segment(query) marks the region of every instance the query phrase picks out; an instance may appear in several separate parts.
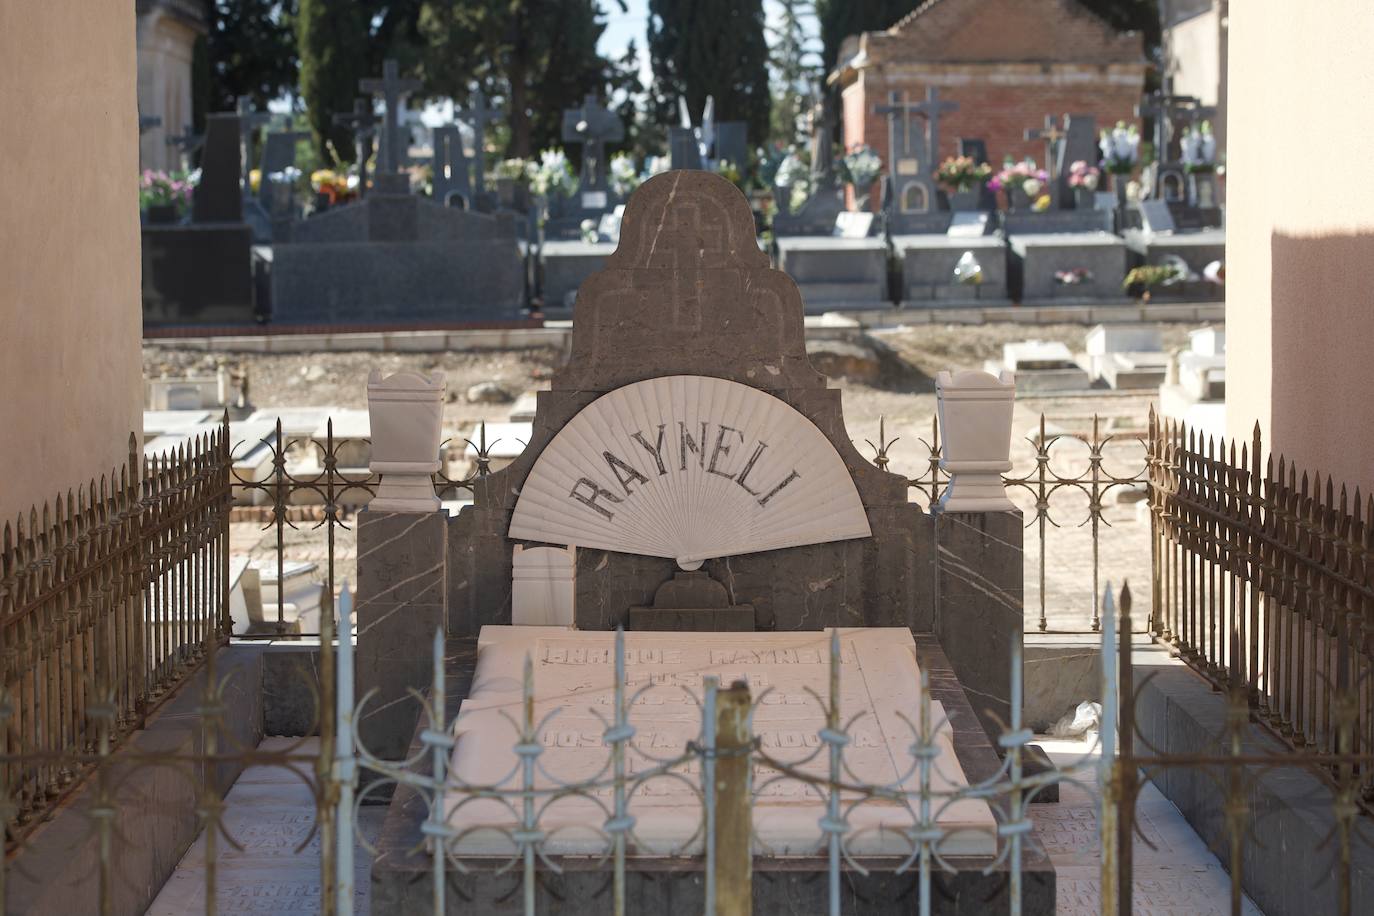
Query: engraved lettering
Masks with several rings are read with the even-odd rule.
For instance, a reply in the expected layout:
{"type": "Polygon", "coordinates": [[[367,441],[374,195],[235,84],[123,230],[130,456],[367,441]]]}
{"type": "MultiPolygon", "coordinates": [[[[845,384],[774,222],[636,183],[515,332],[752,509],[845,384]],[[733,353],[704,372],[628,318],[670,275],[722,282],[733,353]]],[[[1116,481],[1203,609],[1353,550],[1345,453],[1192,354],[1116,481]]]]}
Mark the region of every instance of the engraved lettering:
{"type": "Polygon", "coordinates": [[[604,451],[602,455],[627,496],[632,495],[631,483],[648,484],[648,478],[633,467],[609,451],[604,451]]]}
{"type": "Polygon", "coordinates": [[[700,467],[704,467],[705,457],[704,451],[707,427],[705,420],[701,424],[700,438],[695,442],[686,431],[685,425],[679,420],[680,454],[680,470],[686,471],[687,465],[687,454],[689,450],[696,455],[700,467]]]}
{"type": "Polygon", "coordinates": [[[799,472],[793,469],[787,477],[764,496],[757,501],[761,507],[766,507],[769,501],[788,485],[800,477],[799,472]]]}
{"type": "Polygon", "coordinates": [[[768,447],[767,443],[760,440],[758,445],[740,472],[736,480],[737,484],[752,496],[758,497],[759,492],[750,488],[745,482],[748,475],[762,454],[764,450],[768,447]]]}
{"type": "Polygon", "coordinates": [[[664,447],[666,436],[665,430],[666,424],[659,424],[656,443],[653,447],[647,442],[641,432],[635,432],[631,437],[636,441],[653,457],[658,470],[659,476],[665,476],[667,472],[662,453],[664,447]]]}
{"type": "Polygon", "coordinates": [[[726,473],[717,469],[718,460],[723,455],[729,455],[732,447],[724,443],[727,433],[739,433],[743,442],[743,434],[737,429],[722,424],[718,429],[717,441],[715,445],[707,471],[708,473],[728,479],[734,479],[734,475],[726,473]]]}
{"type": "Polygon", "coordinates": [[[585,476],[577,481],[569,495],[606,518],[609,521],[613,520],[614,514],[604,506],[598,503],[599,498],[614,503],[621,503],[623,500],[585,476]]]}

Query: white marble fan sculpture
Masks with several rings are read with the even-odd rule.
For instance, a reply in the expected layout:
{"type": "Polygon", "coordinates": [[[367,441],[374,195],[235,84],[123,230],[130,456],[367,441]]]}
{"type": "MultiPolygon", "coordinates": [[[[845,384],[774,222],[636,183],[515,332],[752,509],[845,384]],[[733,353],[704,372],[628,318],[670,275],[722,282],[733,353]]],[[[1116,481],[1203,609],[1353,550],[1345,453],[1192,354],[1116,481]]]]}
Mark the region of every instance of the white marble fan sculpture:
{"type": "Polygon", "coordinates": [[[870,536],[871,530],[854,482],[836,449],[810,420],[778,398],[740,383],[702,376],[667,376],[630,384],[600,397],[575,416],[543,450],[521,489],[508,534],[513,539],[603,549],[632,554],[672,558],[684,569],[697,569],[705,559],[870,536]]]}

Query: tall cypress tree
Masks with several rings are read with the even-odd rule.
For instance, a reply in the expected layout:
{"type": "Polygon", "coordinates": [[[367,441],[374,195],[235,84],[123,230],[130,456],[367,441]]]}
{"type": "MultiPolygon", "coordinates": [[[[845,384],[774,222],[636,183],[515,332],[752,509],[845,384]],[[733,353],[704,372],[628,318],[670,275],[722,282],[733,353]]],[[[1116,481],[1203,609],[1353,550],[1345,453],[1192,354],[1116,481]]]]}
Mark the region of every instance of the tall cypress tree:
{"type": "Polygon", "coordinates": [[[762,0],[649,0],[648,44],[656,83],[656,110],[660,124],[676,124],[678,97],[685,98],[694,119],[699,118],[708,95],[714,98],[716,121],[735,120],[747,122],[750,141],[760,142],[768,135],[769,117],[768,53],[762,0]]]}
{"type": "Polygon", "coordinates": [[[344,161],[353,161],[353,146],[350,131],[333,123],[334,113],[350,111],[359,92],[358,81],[366,76],[369,57],[369,25],[361,5],[352,2],[338,3],[331,0],[300,0],[295,25],[300,58],[300,94],[306,105],[308,119],[322,158],[328,162],[334,155],[344,161]]]}
{"type": "Polygon", "coordinates": [[[918,5],[917,0],[816,0],[816,11],[819,22],[822,44],[823,67],[828,72],[836,66],[839,47],[846,37],[866,31],[883,30],[889,28],[918,5]]]}

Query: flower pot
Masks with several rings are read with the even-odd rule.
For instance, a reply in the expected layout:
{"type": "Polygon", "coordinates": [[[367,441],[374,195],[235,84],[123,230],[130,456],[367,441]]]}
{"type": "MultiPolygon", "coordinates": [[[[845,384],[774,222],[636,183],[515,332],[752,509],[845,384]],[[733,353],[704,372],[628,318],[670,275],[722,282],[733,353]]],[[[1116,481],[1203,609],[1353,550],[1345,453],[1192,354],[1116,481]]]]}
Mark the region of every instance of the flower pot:
{"type": "Polygon", "coordinates": [[[959,190],[949,194],[950,208],[954,211],[973,211],[978,210],[979,190],[959,190]]]}
{"type": "Polygon", "coordinates": [[[430,476],[440,468],[439,452],[445,387],[443,373],[435,372],[429,378],[414,372],[400,372],[385,378],[375,368],[368,377],[368,400],[372,445],[370,469],[381,477],[376,493],[368,507],[371,511],[421,513],[437,511],[442,507],[430,476]]]}
{"type": "Polygon", "coordinates": [[[943,371],[937,374],[937,407],[943,447],[940,465],[951,477],[939,504],[939,511],[976,512],[1006,511],[1016,508],[1006,495],[1001,475],[1011,469],[1010,453],[1015,392],[1014,375],[1004,370],[999,378],[977,369],[954,372],[943,371]]]}
{"type": "Polygon", "coordinates": [[[153,225],[167,225],[177,223],[179,218],[178,209],[175,204],[154,204],[148,206],[146,210],[146,223],[153,225]]]}
{"type": "Polygon", "coordinates": [[[1032,200],[1022,187],[1018,186],[1011,186],[1006,190],[1009,209],[1015,211],[1027,211],[1031,209],[1032,204],[1032,200]]]}
{"type": "Polygon", "coordinates": [[[1076,209],[1087,210],[1093,209],[1095,205],[1095,192],[1085,187],[1076,187],[1073,189],[1074,197],[1074,205],[1076,209]]]}

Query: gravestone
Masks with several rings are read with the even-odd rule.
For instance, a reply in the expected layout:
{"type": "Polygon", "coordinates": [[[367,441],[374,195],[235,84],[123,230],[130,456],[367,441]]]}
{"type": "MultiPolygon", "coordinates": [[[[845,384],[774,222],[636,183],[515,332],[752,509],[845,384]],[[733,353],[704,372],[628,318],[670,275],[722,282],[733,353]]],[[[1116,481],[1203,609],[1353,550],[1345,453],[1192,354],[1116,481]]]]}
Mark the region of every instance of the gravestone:
{"type": "Polygon", "coordinates": [[[299,217],[299,209],[296,205],[295,182],[274,180],[271,176],[283,173],[286,169],[295,167],[297,159],[297,146],[299,142],[309,140],[311,136],[310,132],[285,130],[269,132],[264,137],[259,169],[259,188],[255,203],[267,217],[269,227],[278,220],[299,217]]]}
{"type": "Polygon", "coordinates": [[[845,209],[844,194],[836,175],[831,147],[831,138],[835,123],[834,114],[823,101],[817,101],[810,113],[812,159],[811,164],[811,176],[812,190],[807,200],[794,210],[791,206],[791,187],[775,185],[773,190],[776,209],[772,226],[776,238],[791,236],[828,236],[833,234],[836,216],[845,209]]]}
{"type": "Polygon", "coordinates": [[[1224,286],[1203,279],[1209,265],[1225,261],[1225,230],[1220,228],[1179,228],[1175,216],[1185,211],[1160,199],[1147,199],[1140,202],[1137,209],[1140,225],[1124,229],[1122,234],[1131,253],[1131,265],[1182,264],[1192,276],[1152,290],[1152,297],[1167,301],[1221,301],[1225,295],[1224,286]]]}
{"type": "Polygon", "coordinates": [[[369,95],[382,97],[384,105],[384,118],[378,162],[378,191],[382,190],[383,180],[387,185],[387,190],[400,190],[399,182],[396,177],[409,143],[402,138],[410,136],[408,128],[400,125],[400,111],[406,96],[422,88],[420,80],[400,77],[398,62],[390,57],[384,63],[382,78],[367,78],[359,81],[359,89],[369,95]]]}
{"type": "Polygon", "coordinates": [[[372,101],[368,98],[356,98],[351,112],[334,114],[333,123],[349,128],[353,134],[355,158],[359,172],[358,193],[360,197],[366,196],[368,183],[368,171],[367,162],[369,158],[372,138],[375,137],[378,120],[373,109],[372,101]]]}
{"type": "Polygon", "coordinates": [[[1077,362],[1063,342],[1032,339],[1003,344],[1003,353],[1001,361],[988,361],[984,367],[985,371],[999,373],[1004,370],[1015,372],[1017,391],[1034,392],[1046,392],[1087,389],[1091,386],[1091,377],[1077,362]]]}
{"type": "Polygon", "coordinates": [[[694,127],[685,97],[679,96],[679,124],[669,129],[670,164],[672,169],[705,169],[713,172],[724,162],[730,163],[742,176],[746,175],[748,167],[747,126],[744,122],[732,121],[717,122],[714,117],[714,99],[709,95],[706,100],[701,123],[694,127]]]}
{"type": "Polygon", "coordinates": [[[432,192],[434,201],[446,206],[456,206],[462,209],[475,209],[471,177],[471,162],[465,151],[462,130],[456,125],[435,127],[432,132],[432,192]]]}
{"type": "Polygon", "coordinates": [[[1061,189],[1061,185],[1065,178],[1062,172],[1064,141],[1067,135],[1057,124],[1054,115],[1045,115],[1043,127],[1024,130],[1024,140],[1042,140],[1045,145],[1045,155],[1043,159],[1049,174],[1048,190],[1051,198],[1050,209],[1055,210],[1061,209],[1067,196],[1061,189]]]}
{"type": "Polygon", "coordinates": [[[239,119],[239,128],[242,174],[242,185],[245,195],[249,194],[250,185],[249,174],[253,157],[255,139],[259,128],[265,127],[271,122],[272,116],[269,112],[255,110],[253,98],[247,96],[237,97],[236,109],[239,119]]]}
{"type": "Polygon", "coordinates": [[[488,124],[499,123],[504,114],[504,108],[498,106],[488,107],[484,93],[478,88],[473,92],[471,105],[457,112],[455,116],[458,120],[469,125],[473,138],[474,162],[473,186],[476,209],[487,211],[495,208],[494,203],[487,198],[487,190],[485,184],[485,166],[486,132],[488,124]]]}
{"type": "Polygon", "coordinates": [[[270,283],[274,321],[281,323],[337,324],[466,322],[520,318],[524,303],[524,273],[512,214],[483,214],[450,207],[410,194],[408,175],[397,171],[399,158],[396,105],[420,84],[399,77],[395,61],[387,60],[382,80],[360,80],[360,89],[381,94],[386,101],[381,161],[372,193],[359,202],[333,208],[287,226],[274,249],[270,283]]]}
{"type": "Polygon", "coordinates": [[[1069,184],[1070,168],[1074,162],[1082,161],[1095,168],[1100,158],[1100,152],[1095,117],[1085,114],[1064,114],[1064,138],[1055,161],[1055,170],[1058,176],[1057,187],[1060,199],[1065,206],[1076,206],[1074,199],[1074,190],[1069,184]]]}
{"type": "Polygon", "coordinates": [[[145,326],[191,324],[251,324],[256,321],[251,227],[243,221],[239,125],[236,113],[208,114],[201,160],[201,179],[193,194],[191,223],[184,225],[143,225],[142,230],[142,301],[145,326]]]}
{"type": "Polygon", "coordinates": [[[1216,117],[1218,108],[1204,105],[1196,97],[1175,94],[1167,87],[1146,97],[1135,108],[1136,117],[1153,117],[1156,158],[1146,169],[1144,174],[1146,195],[1163,200],[1176,212],[1176,218],[1189,228],[1206,228],[1222,225],[1215,174],[1211,172],[1190,174],[1183,160],[1181,143],[1184,133],[1191,127],[1216,117]]]}
{"type": "MultiPolygon", "coordinates": [[[[840,396],[806,356],[801,296],[795,284],[760,252],[747,199],[728,181],[705,171],[672,171],[646,181],[628,201],[619,245],[603,269],[582,284],[568,361],[539,395],[530,441],[509,466],[475,481],[473,501],[454,518],[365,512],[358,517],[359,619],[377,621],[359,641],[360,693],[372,687],[364,672],[386,688],[359,726],[415,735],[414,703],[402,717],[404,687],[428,684],[429,667],[402,647],[429,644],[435,604],[442,601],[454,663],[478,650],[469,719],[453,760],[454,773],[479,778],[513,743],[480,735],[497,718],[494,705],[519,696],[519,664],[527,648],[534,653],[537,696],[566,698],[569,734],[540,737],[545,749],[583,743],[581,717],[602,683],[611,629],[659,610],[677,612],[683,626],[698,626],[715,611],[751,608],[757,633],[628,633],[632,649],[681,651],[676,658],[637,654],[627,672],[638,678],[699,678],[704,671],[778,681],[782,695],[799,697],[824,669],[811,645],[826,645],[825,627],[887,627],[895,630],[842,632],[843,690],[858,689],[872,673],[887,700],[871,701],[872,687],[844,697],[878,717],[866,726],[860,778],[881,779],[894,762],[881,748],[910,741],[909,733],[881,725],[890,710],[909,707],[920,668],[952,725],[943,761],[955,759],[969,782],[990,778],[999,766],[984,731],[1008,714],[1010,649],[1023,630],[1020,512],[930,514],[908,500],[907,480],[876,467],[856,451],[843,421],[840,396]],[[576,630],[510,626],[515,548],[577,545],[572,615],[576,630]],[[561,689],[568,675],[578,677],[585,694],[561,689]]],[[[428,809],[411,791],[397,790],[372,875],[374,913],[413,911],[428,856],[413,854],[428,809]]],[[[755,884],[758,912],[789,900],[792,912],[823,910],[824,884],[811,864],[798,862],[755,884]]],[[[693,910],[702,860],[689,854],[674,875],[630,871],[631,899],[693,910]]],[[[820,834],[803,790],[757,820],[760,839],[797,851],[802,828],[820,834]]],[[[1004,878],[982,874],[992,860],[982,846],[968,847],[944,886],[951,898],[986,900],[1004,878]]],[[[682,804],[671,797],[645,798],[639,813],[645,841],[655,845],[682,834],[682,804]]],[[[581,877],[545,875],[568,912],[600,912],[604,904],[581,877]]],[[[484,911],[502,889],[481,865],[462,878],[461,906],[484,911]]],[[[809,740],[765,711],[756,714],[764,742],[790,748],[809,740]]],[[[876,865],[862,893],[893,900],[898,857],[876,865]]],[[[559,776],[575,779],[587,755],[570,754],[548,765],[559,776]]],[[[1053,907],[1051,871],[1043,860],[1032,867],[1034,885],[1052,891],[1036,906],[1053,907]]],[[[669,743],[685,734],[655,707],[655,726],[669,743]]],[[[882,832],[864,838],[864,851],[893,852],[882,832]]],[[[572,852],[576,838],[556,830],[557,851],[572,852]]],[[[775,854],[756,858],[756,870],[782,869],[775,854]]]]}
{"type": "MultiPolygon", "coordinates": [[[[961,138],[957,139],[959,155],[968,157],[978,164],[988,164],[989,160],[985,141],[980,138],[961,138]]],[[[996,195],[985,183],[980,190],[977,208],[981,211],[993,211],[997,209],[996,195]]]]}
{"type": "Polygon", "coordinates": [[[875,112],[887,116],[889,141],[885,193],[885,215],[889,233],[895,235],[944,232],[949,226],[949,211],[941,205],[941,196],[933,177],[939,152],[939,121],[944,113],[958,111],[958,103],[940,100],[938,88],[929,87],[924,102],[912,103],[906,101],[905,93],[891,92],[888,104],[876,106],[875,112]]]}
{"type": "MultiPolygon", "coordinates": [[[[587,94],[581,107],[563,111],[562,138],[565,143],[582,146],[582,160],[578,189],[572,198],[556,196],[549,199],[549,215],[544,226],[544,234],[547,239],[574,242],[581,241],[581,224],[588,219],[595,225],[604,213],[612,211],[618,202],[609,187],[609,169],[604,147],[609,142],[618,142],[624,138],[624,125],[617,114],[601,105],[595,94],[587,94]]],[[[546,253],[541,249],[541,260],[545,259],[546,253]]]]}

